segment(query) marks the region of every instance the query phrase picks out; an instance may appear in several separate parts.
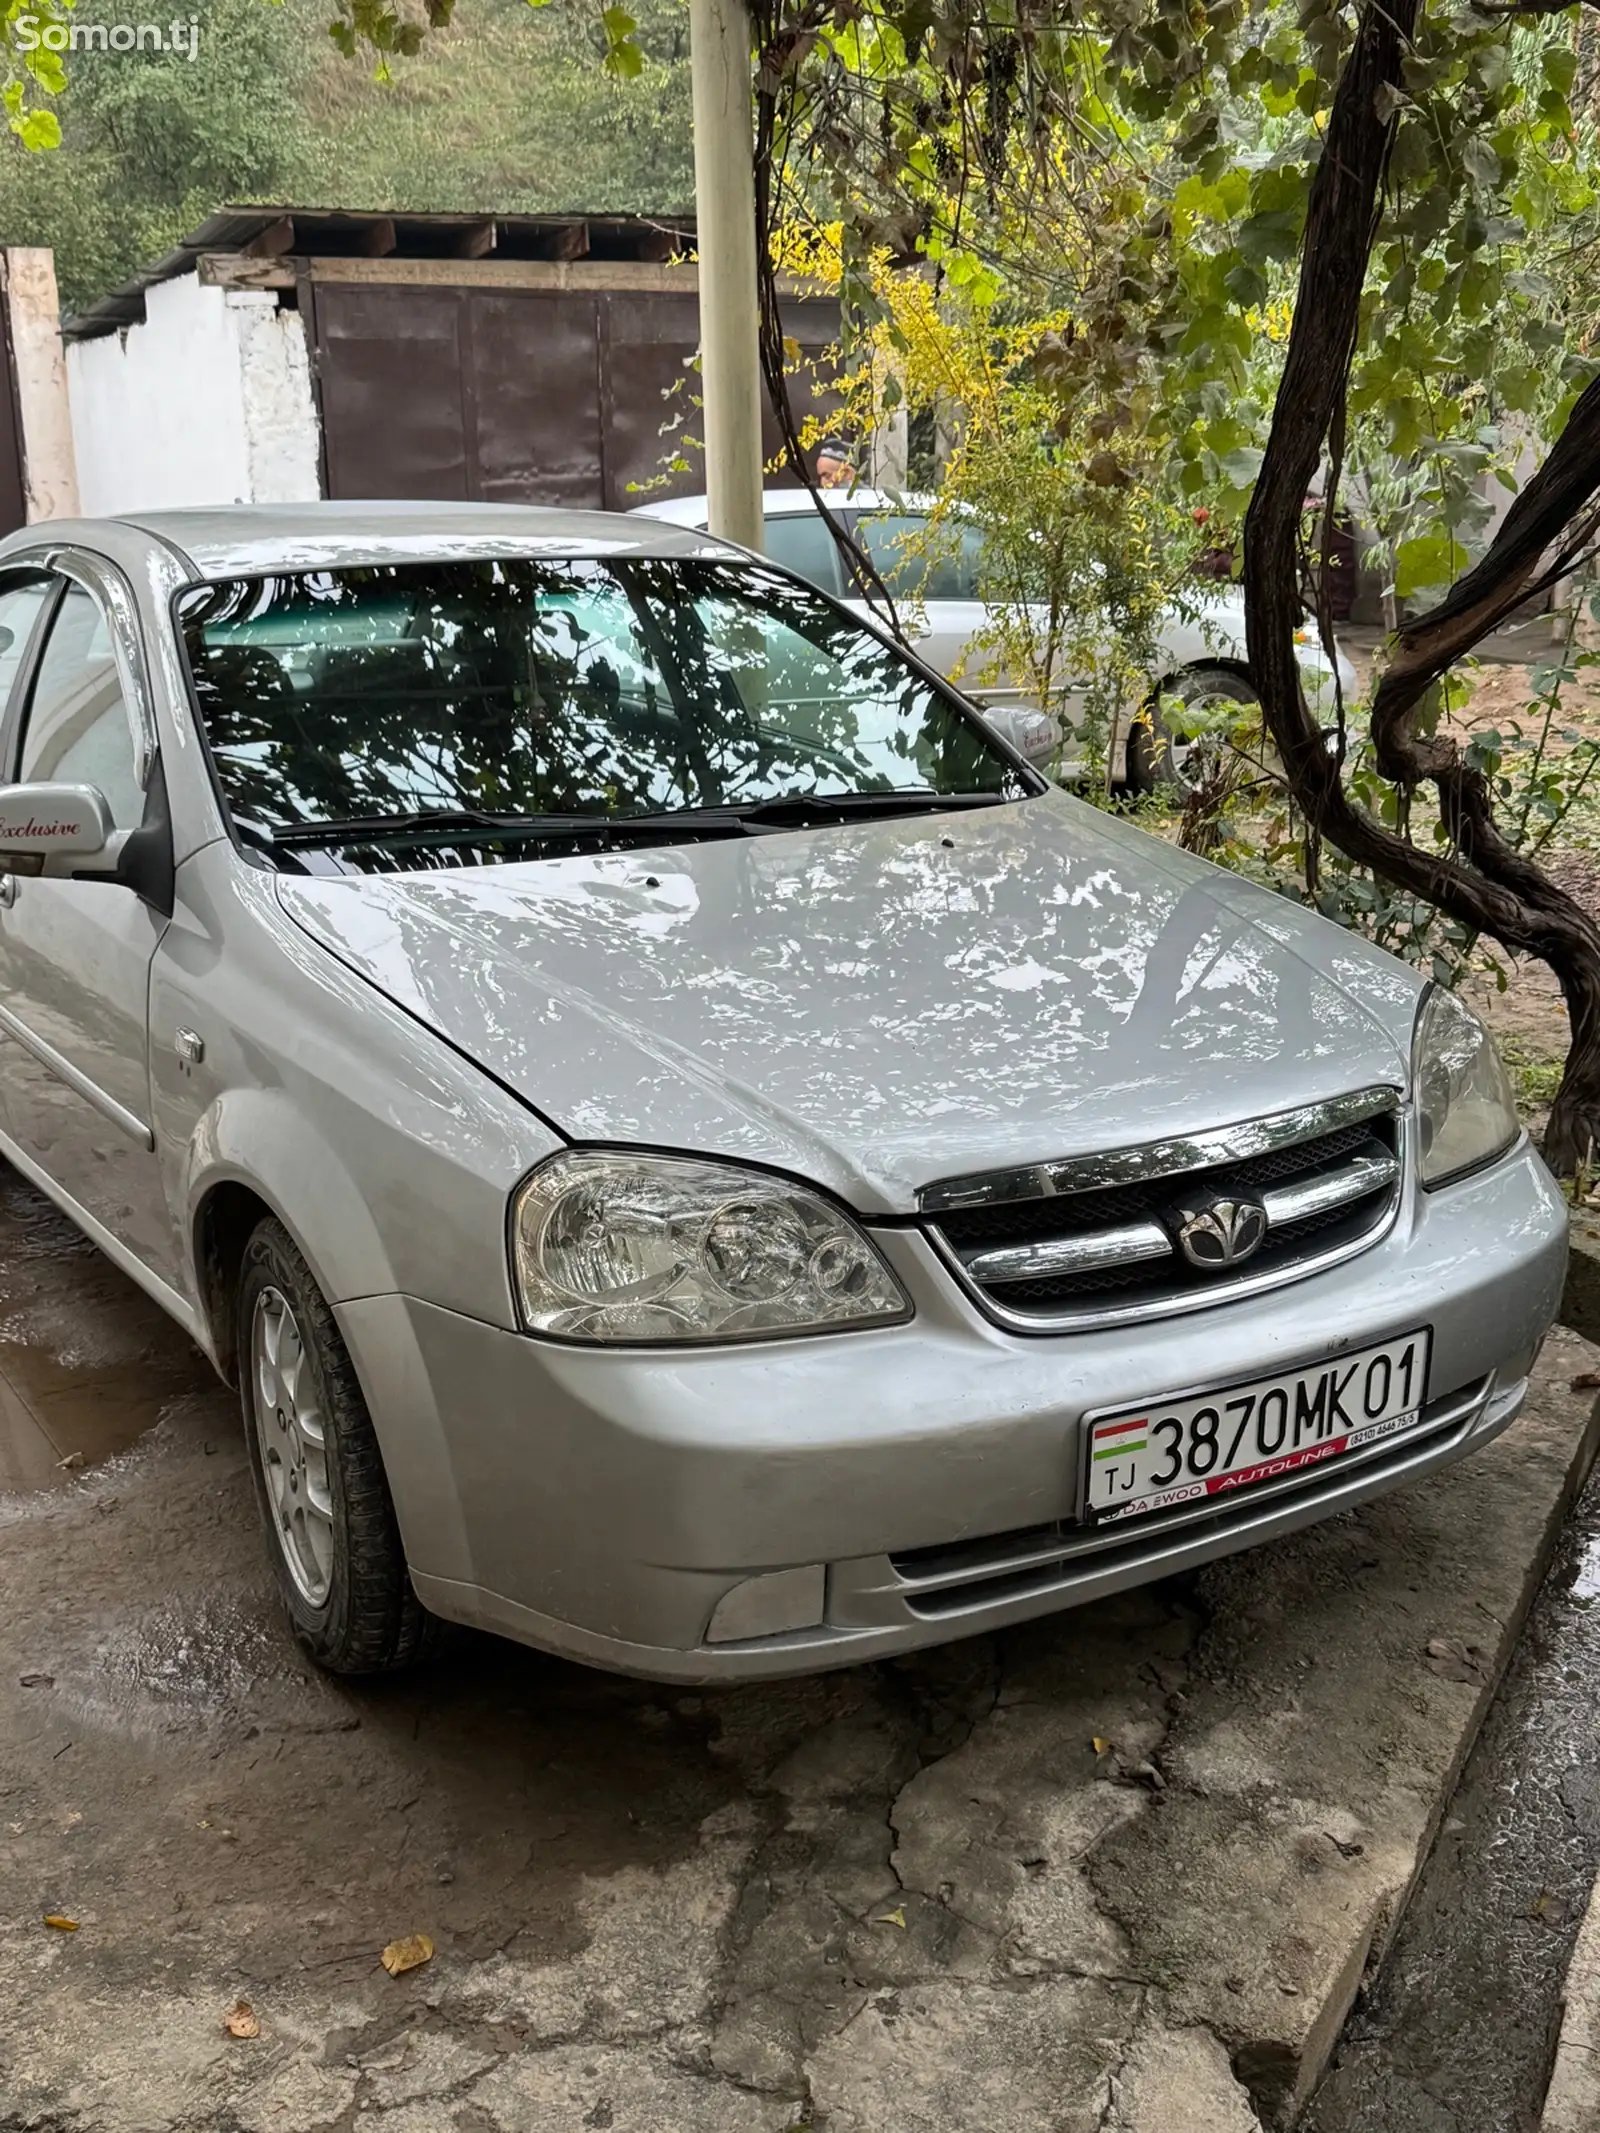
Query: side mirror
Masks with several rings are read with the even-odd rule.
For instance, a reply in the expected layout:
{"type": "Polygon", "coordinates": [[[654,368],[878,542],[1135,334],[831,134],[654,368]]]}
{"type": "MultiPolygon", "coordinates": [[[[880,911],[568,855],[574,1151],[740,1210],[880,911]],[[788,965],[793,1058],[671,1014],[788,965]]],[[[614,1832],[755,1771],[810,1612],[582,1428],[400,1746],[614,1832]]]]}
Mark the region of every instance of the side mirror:
{"type": "Polygon", "coordinates": [[[78,872],[115,874],[124,837],[115,831],[107,799],[96,787],[68,784],[0,785],[0,871],[20,875],[66,876],[78,872]]]}
{"type": "Polygon", "coordinates": [[[1028,761],[1038,767],[1047,767],[1053,760],[1062,743],[1062,729],[1058,720],[1049,714],[1022,706],[983,707],[983,717],[994,731],[1028,761]]]}

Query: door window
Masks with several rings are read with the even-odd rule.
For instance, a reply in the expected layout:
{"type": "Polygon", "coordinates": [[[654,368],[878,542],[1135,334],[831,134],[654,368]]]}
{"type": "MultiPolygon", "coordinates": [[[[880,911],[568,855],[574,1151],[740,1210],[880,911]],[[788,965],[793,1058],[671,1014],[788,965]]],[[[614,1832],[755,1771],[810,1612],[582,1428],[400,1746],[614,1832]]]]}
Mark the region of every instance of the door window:
{"type": "Polygon", "coordinates": [[[814,507],[801,512],[769,514],[764,521],[764,546],[769,559],[834,596],[840,592],[840,569],[837,545],[831,530],[814,507]]]}
{"type": "Polygon", "coordinates": [[[975,601],[981,598],[979,582],[982,562],[982,536],[972,526],[955,526],[946,521],[936,526],[921,513],[862,514],[857,523],[857,538],[894,596],[909,599],[975,601]]]}
{"type": "Polygon", "coordinates": [[[18,776],[23,783],[57,782],[95,786],[105,795],[116,829],[135,830],[143,819],[144,795],[139,783],[133,734],[112,649],[109,627],[99,604],[85,588],[69,582],[51,627],[39,666],[23,731],[18,776]]]}
{"type": "Polygon", "coordinates": [[[4,723],[5,712],[36,622],[49,588],[47,580],[37,579],[17,584],[0,591],[0,726],[4,723]]]}

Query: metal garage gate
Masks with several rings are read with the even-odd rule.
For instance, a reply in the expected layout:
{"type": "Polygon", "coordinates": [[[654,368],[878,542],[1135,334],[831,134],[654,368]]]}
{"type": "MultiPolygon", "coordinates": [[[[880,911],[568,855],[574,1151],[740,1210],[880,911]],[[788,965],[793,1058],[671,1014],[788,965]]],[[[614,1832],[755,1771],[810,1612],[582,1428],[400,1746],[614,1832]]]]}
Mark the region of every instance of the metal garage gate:
{"type": "MultiPolygon", "coordinates": [[[[325,493],[332,498],[474,499],[623,510],[644,500],[634,486],[657,478],[675,447],[662,425],[677,416],[689,432],[698,431],[697,374],[686,367],[698,343],[698,302],[692,291],[519,288],[334,280],[315,270],[310,304],[325,454],[325,493]]],[[[820,355],[839,332],[836,303],[807,299],[786,306],[786,330],[807,357],[820,355]]],[[[656,494],[703,489],[700,455],[693,452],[690,471],[656,494]]],[[[769,417],[768,456],[779,448],[769,417]]]]}

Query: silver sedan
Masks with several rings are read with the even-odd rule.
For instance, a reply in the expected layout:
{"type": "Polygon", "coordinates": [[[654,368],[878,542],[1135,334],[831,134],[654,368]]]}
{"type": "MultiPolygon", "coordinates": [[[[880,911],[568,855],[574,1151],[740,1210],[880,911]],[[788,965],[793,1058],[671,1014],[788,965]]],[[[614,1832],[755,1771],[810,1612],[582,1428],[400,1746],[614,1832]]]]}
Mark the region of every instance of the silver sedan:
{"type": "Polygon", "coordinates": [[[1461,1003],[1358,940],[1047,786],[948,684],[813,586],[695,532],[645,520],[482,507],[335,505],[174,513],[29,529],[0,548],[0,1147],[238,1383],[268,1543],[296,1634],[331,1669],[372,1672],[413,1659],[440,1618],[480,1625],[582,1660],[682,1681],[782,1674],[892,1653],[1044,1613],[1286,1531],[1453,1461],[1510,1423],[1562,1286],[1565,1208],[1519,1128],[1493,1044],[1461,1003]]]}

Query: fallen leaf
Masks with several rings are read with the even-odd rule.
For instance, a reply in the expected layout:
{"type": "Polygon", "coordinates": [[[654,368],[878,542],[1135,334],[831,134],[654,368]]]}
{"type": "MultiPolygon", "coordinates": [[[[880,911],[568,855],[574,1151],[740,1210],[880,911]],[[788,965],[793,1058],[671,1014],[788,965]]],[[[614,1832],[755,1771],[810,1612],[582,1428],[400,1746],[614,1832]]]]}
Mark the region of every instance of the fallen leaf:
{"type": "Polygon", "coordinates": [[[53,1686],[55,1678],[52,1674],[44,1672],[30,1672],[19,1676],[19,1684],[25,1688],[53,1686]]]}
{"type": "Polygon", "coordinates": [[[1570,1379],[1570,1389],[1576,1391],[1600,1389],[1600,1372],[1583,1372],[1570,1379]]]}
{"type": "Polygon", "coordinates": [[[77,1921],[63,1914],[50,1913],[44,1916],[43,1922],[46,1926],[62,1932],[75,1932],[79,1929],[77,1921]]]}
{"type": "Polygon", "coordinates": [[[392,1976],[398,1976],[428,1962],[434,1954],[434,1945],[430,1937],[422,1932],[389,1943],[382,1951],[380,1959],[385,1970],[392,1976]]]}
{"type": "Polygon", "coordinates": [[[239,2039],[253,2039],[260,2036],[261,2025],[249,2002],[241,1996],[223,2019],[223,2027],[228,2034],[239,2039]]]}
{"type": "Polygon", "coordinates": [[[903,1908],[898,1907],[891,1911],[875,1916],[873,1922],[893,1925],[903,1930],[907,1930],[906,1920],[903,1908]]]}
{"type": "Polygon", "coordinates": [[[1553,1927],[1559,1927],[1566,1923],[1568,1916],[1568,1907],[1564,1898],[1558,1893],[1543,1887],[1530,1908],[1529,1914],[1530,1918],[1553,1927]]]}
{"type": "Polygon", "coordinates": [[[1426,1664],[1436,1675],[1448,1680],[1481,1685],[1488,1681],[1486,1657],[1481,1648],[1467,1645],[1456,1639],[1435,1638],[1430,1640],[1426,1648],[1426,1664]]]}
{"type": "Polygon", "coordinates": [[[1094,1735],[1092,1739],[1092,1747],[1096,1756],[1104,1755],[1112,1748],[1111,1740],[1094,1735]]]}

